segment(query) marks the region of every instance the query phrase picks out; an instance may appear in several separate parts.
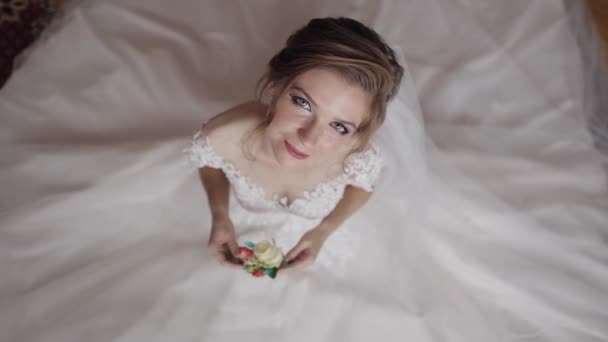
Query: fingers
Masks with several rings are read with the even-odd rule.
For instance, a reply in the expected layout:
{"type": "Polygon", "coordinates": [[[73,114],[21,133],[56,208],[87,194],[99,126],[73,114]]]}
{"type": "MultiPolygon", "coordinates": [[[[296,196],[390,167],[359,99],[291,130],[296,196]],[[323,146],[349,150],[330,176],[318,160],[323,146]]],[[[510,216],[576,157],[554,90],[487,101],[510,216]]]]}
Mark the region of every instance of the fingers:
{"type": "Polygon", "coordinates": [[[237,243],[232,230],[225,226],[213,226],[208,244],[209,253],[223,265],[233,268],[241,268],[242,266],[238,258],[239,254],[239,247],[237,243]]]}
{"type": "Polygon", "coordinates": [[[282,272],[287,271],[293,271],[305,268],[309,266],[314,262],[314,258],[313,255],[306,252],[304,252],[297,255],[299,256],[294,259],[290,259],[293,261],[292,262],[288,264],[288,266],[282,269],[282,272]]]}
{"type": "Polygon", "coordinates": [[[227,256],[225,253],[218,253],[214,255],[217,260],[223,265],[231,268],[238,269],[242,268],[242,265],[239,264],[231,261],[227,256]]]}
{"type": "Polygon", "coordinates": [[[225,244],[219,244],[211,243],[209,246],[209,254],[214,258],[221,264],[228,267],[238,269],[242,268],[242,265],[240,263],[236,262],[238,254],[234,255],[235,254],[228,250],[227,249],[225,244]]]}
{"type": "Polygon", "coordinates": [[[227,243],[227,245],[231,254],[237,259],[240,253],[240,249],[238,243],[234,240],[229,240],[227,243]]]}
{"type": "Polygon", "coordinates": [[[308,245],[301,241],[290,250],[286,256],[288,266],[282,269],[284,271],[291,271],[301,269],[311,265],[314,261],[315,258],[308,245]]]}
{"type": "Polygon", "coordinates": [[[291,249],[288,253],[285,258],[288,262],[288,263],[293,260],[297,258],[299,254],[300,254],[305,250],[305,246],[301,243],[299,243],[291,249]]]}

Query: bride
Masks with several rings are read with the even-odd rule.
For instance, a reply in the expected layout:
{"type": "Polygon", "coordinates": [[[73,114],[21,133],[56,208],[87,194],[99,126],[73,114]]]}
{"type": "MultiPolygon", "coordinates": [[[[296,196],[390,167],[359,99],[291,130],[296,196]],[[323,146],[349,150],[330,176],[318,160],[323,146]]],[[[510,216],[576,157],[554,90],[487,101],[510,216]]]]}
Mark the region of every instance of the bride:
{"type": "Polygon", "coordinates": [[[179,167],[175,145],[163,145],[148,154],[137,155],[138,165],[113,178],[74,197],[61,198],[27,215],[16,213],[3,221],[1,244],[0,341],[340,341],[607,341],[608,329],[606,251],[581,237],[576,241],[504,201],[467,176],[457,172],[427,138],[411,81],[394,52],[375,31],[350,18],[315,19],[289,37],[286,46],[270,60],[256,100],[243,103],[215,116],[204,115],[202,126],[185,152],[200,175],[184,182],[186,170],[179,167]],[[286,263],[275,279],[250,277],[235,259],[242,245],[271,239],[286,252],[286,263]],[[85,218],[90,227],[60,215],[83,204],[94,204],[124,225],[106,225],[104,215],[85,218]],[[148,177],[137,171],[146,167],[148,177]]]}
{"type": "Polygon", "coordinates": [[[201,177],[207,191],[212,217],[212,225],[209,250],[223,264],[230,265],[225,253],[238,254],[235,226],[239,232],[247,230],[245,218],[253,221],[264,230],[268,238],[291,243],[295,234],[303,235],[287,255],[290,270],[312,264],[325,241],[340,224],[367,201],[382,168],[380,152],[368,142],[371,136],[383,122],[387,103],[397,91],[403,72],[392,50],[378,34],[355,20],[326,18],[313,20],[289,38],[286,45],[270,62],[261,91],[260,98],[266,93],[271,97],[268,104],[255,101],[237,106],[211,119],[196,136],[191,151],[191,158],[201,170],[201,177]],[[228,206],[230,184],[237,200],[253,214],[242,216],[236,224],[231,221],[228,206]],[[291,216],[305,219],[298,225],[286,220],[291,216]],[[267,217],[271,214],[279,220],[269,225],[267,217]]]}

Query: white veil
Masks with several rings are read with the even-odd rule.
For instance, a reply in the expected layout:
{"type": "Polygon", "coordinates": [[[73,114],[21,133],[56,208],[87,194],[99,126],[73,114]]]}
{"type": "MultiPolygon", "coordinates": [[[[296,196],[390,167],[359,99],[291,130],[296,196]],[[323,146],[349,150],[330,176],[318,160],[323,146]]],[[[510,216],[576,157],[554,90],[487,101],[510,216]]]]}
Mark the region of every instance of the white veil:
{"type": "MultiPolygon", "coordinates": [[[[599,341],[608,338],[608,328],[604,323],[608,321],[608,251],[604,242],[608,232],[608,218],[605,190],[590,187],[590,197],[573,199],[579,206],[572,205],[567,193],[540,195],[536,202],[547,206],[537,211],[512,198],[507,183],[503,192],[498,192],[479,181],[475,174],[467,175],[454,162],[454,156],[436,147],[427,131],[412,77],[406,72],[400,91],[389,108],[386,121],[375,137],[387,157],[386,177],[377,190],[383,219],[376,229],[392,231],[385,244],[395,257],[388,263],[395,273],[385,285],[403,288],[402,305],[426,319],[430,334],[438,341],[563,341],[599,341]],[[558,213],[563,210],[567,212],[563,217],[558,213]]],[[[569,133],[549,124],[539,127],[538,142],[562,144],[558,148],[578,154],[587,164],[583,169],[601,171],[606,158],[593,149],[589,135],[574,127],[569,133]],[[590,155],[595,156],[590,161],[583,158],[590,155]]],[[[545,170],[549,179],[559,172],[561,177],[576,177],[582,169],[564,160],[563,169],[545,170]]],[[[520,174],[529,182],[545,182],[536,174],[520,174]]],[[[487,166],[497,182],[501,182],[500,171],[487,166]]],[[[492,144],[492,135],[486,135],[487,144],[492,144]]],[[[606,185],[600,181],[596,186],[606,185]]]]}
{"type": "MultiPolygon", "coordinates": [[[[352,219],[369,225],[363,251],[357,266],[365,270],[350,278],[310,276],[338,292],[354,291],[360,300],[406,324],[413,315],[433,341],[604,341],[608,339],[608,205],[602,155],[595,150],[580,109],[578,88],[582,88],[571,46],[559,40],[526,40],[526,24],[563,28],[561,6],[526,2],[458,2],[430,1],[354,3],[266,2],[185,1],[171,7],[163,0],[133,1],[87,2],[86,7],[76,7],[69,22],[56,24],[55,32],[37,44],[0,94],[1,140],[5,146],[0,173],[4,194],[0,222],[0,334],[38,333],[21,321],[53,309],[63,299],[77,309],[88,295],[94,308],[67,318],[95,317],[93,309],[111,313],[114,292],[89,284],[124,277],[124,301],[135,299],[132,310],[143,317],[123,312],[125,332],[153,331],[155,321],[199,330],[214,292],[184,299],[180,295],[196,275],[206,281],[207,271],[194,272],[206,262],[197,253],[202,227],[208,225],[201,212],[202,191],[196,182],[184,180],[187,167],[181,152],[189,135],[205,118],[248,96],[266,59],[283,43],[283,37],[311,17],[349,15],[371,24],[411,63],[398,94],[389,106],[386,121],[375,137],[388,164],[370,202],[352,219]],[[567,79],[573,95],[563,100],[553,86],[527,66],[529,48],[549,45],[546,62],[554,66],[556,85],[567,79]],[[473,55],[489,46],[493,49],[510,23],[514,23],[511,46],[525,45],[513,56],[473,55]],[[454,37],[471,45],[471,56],[438,49],[454,37]],[[143,299],[167,288],[175,291],[154,310],[143,299]],[[486,116],[457,116],[455,112],[473,106],[495,110],[486,116]],[[433,79],[427,70],[449,68],[464,60],[462,70],[433,79]],[[529,91],[551,104],[551,116],[525,111],[541,107],[529,91]],[[469,13],[485,13],[497,23],[482,31],[483,21],[470,20],[469,13]],[[167,243],[177,236],[192,242],[191,253],[167,243]],[[462,79],[480,95],[463,94],[454,84],[462,79]],[[503,105],[525,100],[531,103],[523,110],[503,105]],[[51,275],[76,270],[74,277],[54,279],[51,275]],[[131,282],[138,269],[145,269],[144,277],[131,282]],[[172,276],[185,281],[174,290],[172,276]],[[489,72],[497,78],[488,82],[482,77],[489,72]],[[483,96],[501,98],[504,102],[485,100],[483,96]],[[443,56],[424,64],[424,58],[443,56]],[[393,23],[409,22],[406,29],[393,23]]],[[[66,326],[59,316],[59,328],[86,329],[85,325],[66,326]]],[[[218,272],[217,285],[223,290],[225,276],[218,272]]],[[[116,322],[99,314],[102,325],[116,322]]]]}

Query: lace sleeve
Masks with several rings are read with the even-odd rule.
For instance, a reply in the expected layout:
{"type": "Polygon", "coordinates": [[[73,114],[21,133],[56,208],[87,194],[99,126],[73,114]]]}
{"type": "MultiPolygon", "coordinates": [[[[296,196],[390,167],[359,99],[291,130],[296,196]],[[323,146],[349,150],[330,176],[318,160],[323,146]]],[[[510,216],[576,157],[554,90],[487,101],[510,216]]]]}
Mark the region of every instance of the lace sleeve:
{"type": "Polygon", "coordinates": [[[217,154],[204,133],[199,130],[194,135],[190,147],[186,148],[184,151],[187,155],[191,165],[197,168],[201,168],[206,166],[221,169],[224,163],[223,158],[217,154]]]}
{"type": "Polygon", "coordinates": [[[379,149],[375,145],[371,145],[368,149],[362,152],[351,155],[346,164],[345,171],[347,178],[347,183],[369,192],[373,191],[375,185],[379,179],[382,170],[384,166],[383,158],[379,149]]]}

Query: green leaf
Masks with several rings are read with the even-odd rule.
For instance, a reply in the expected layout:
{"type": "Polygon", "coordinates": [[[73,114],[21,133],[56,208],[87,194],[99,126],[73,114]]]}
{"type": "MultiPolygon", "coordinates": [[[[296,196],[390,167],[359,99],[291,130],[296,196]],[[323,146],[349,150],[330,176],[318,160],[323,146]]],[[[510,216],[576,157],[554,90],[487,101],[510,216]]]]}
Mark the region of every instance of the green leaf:
{"type": "Polygon", "coordinates": [[[268,276],[273,279],[276,278],[277,273],[278,269],[279,268],[272,268],[269,273],[267,273],[268,276]]]}

